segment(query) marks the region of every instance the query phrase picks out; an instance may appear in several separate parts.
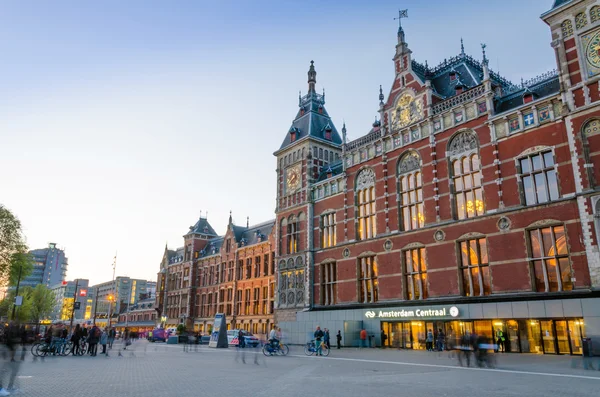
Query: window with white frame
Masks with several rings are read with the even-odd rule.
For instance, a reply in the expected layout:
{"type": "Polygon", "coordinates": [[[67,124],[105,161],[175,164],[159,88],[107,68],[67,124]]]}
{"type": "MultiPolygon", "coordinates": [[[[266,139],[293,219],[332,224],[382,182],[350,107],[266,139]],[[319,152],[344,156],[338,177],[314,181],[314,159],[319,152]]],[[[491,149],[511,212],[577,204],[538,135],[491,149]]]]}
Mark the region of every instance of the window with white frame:
{"type": "Polygon", "coordinates": [[[402,230],[407,231],[423,227],[425,223],[423,201],[421,163],[420,158],[416,152],[410,152],[403,156],[398,165],[398,186],[399,190],[398,199],[398,204],[401,221],[400,223],[402,230]]]}
{"type": "Polygon", "coordinates": [[[357,236],[359,240],[363,240],[371,238],[376,235],[376,212],[375,179],[375,174],[373,170],[368,168],[361,171],[357,177],[356,186],[357,208],[357,236]]]}
{"type": "Polygon", "coordinates": [[[559,225],[530,230],[528,231],[531,257],[531,262],[534,278],[534,287],[537,292],[545,292],[568,291],[573,289],[572,279],[572,275],[564,225],[559,225]]]}
{"type": "Polygon", "coordinates": [[[482,296],[491,294],[491,280],[487,246],[487,242],[485,238],[478,238],[459,242],[460,256],[460,272],[462,280],[463,291],[463,295],[468,296],[482,296]]]}
{"type": "Polygon", "coordinates": [[[479,216],[484,214],[485,207],[483,195],[481,165],[479,155],[479,149],[476,134],[471,131],[463,131],[452,138],[448,147],[448,154],[451,166],[451,174],[452,192],[454,196],[454,206],[456,218],[460,220],[479,216]]]}
{"type": "Polygon", "coordinates": [[[519,172],[523,188],[523,200],[526,205],[533,205],[548,202],[559,198],[557,175],[555,167],[554,156],[551,150],[540,152],[529,155],[518,160],[519,172]]]}
{"type": "Polygon", "coordinates": [[[321,264],[321,280],[320,297],[321,305],[332,305],[336,304],[337,288],[337,269],[336,262],[327,262],[321,264]]]}
{"type": "Polygon", "coordinates": [[[403,264],[405,299],[412,300],[426,299],[428,296],[427,273],[426,256],[425,248],[420,247],[403,251],[403,264]]]}
{"type": "Polygon", "coordinates": [[[321,216],[321,247],[324,248],[332,247],[336,245],[336,213],[330,213],[321,216]]]}
{"type": "Polygon", "coordinates": [[[373,303],[378,301],[378,270],[376,257],[374,256],[360,258],[358,261],[358,299],[359,303],[373,303]]]}

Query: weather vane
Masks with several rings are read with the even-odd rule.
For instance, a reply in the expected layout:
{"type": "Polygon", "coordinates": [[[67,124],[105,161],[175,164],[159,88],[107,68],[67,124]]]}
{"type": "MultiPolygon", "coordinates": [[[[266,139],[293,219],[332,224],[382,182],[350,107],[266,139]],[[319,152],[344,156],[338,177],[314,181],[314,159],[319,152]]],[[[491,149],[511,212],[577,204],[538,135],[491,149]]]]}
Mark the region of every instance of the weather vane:
{"type": "Polygon", "coordinates": [[[396,19],[395,17],[394,20],[398,20],[399,22],[399,27],[401,30],[401,19],[404,18],[408,18],[408,9],[404,9],[406,10],[399,10],[399,15],[396,19]]]}

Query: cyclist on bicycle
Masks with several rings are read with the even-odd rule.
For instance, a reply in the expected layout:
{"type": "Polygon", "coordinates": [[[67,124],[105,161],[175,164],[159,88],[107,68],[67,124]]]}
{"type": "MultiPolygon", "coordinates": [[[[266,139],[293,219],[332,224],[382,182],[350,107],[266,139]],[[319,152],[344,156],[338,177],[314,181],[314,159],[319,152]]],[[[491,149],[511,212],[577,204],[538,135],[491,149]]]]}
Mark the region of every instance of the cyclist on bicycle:
{"type": "Polygon", "coordinates": [[[324,334],[323,332],[319,326],[318,327],[317,325],[315,333],[314,331],[315,343],[315,347],[316,355],[318,356],[322,356],[322,352],[321,345],[323,336],[324,338],[324,334]]]}
{"type": "Polygon", "coordinates": [[[276,349],[279,344],[279,339],[276,327],[274,325],[272,329],[270,332],[269,336],[269,340],[270,344],[273,349],[276,349]]]}

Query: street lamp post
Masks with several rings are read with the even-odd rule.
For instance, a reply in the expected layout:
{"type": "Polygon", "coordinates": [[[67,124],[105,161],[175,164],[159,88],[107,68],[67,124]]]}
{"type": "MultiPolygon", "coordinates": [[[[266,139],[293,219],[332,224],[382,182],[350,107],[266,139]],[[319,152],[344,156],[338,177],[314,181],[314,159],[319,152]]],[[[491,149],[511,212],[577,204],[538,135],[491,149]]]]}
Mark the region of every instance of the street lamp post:
{"type": "Polygon", "coordinates": [[[75,305],[77,298],[78,283],[79,279],[76,279],[75,290],[73,296],[73,305],[71,313],[70,321],[70,325],[69,330],[71,330],[73,325],[74,313],[75,309],[75,305]]]}
{"type": "MultiPolygon", "coordinates": [[[[113,291],[113,295],[109,295],[109,306],[109,314],[108,325],[109,329],[111,328],[112,324],[112,303],[113,299],[116,295],[115,291],[113,291]]],[[[116,253],[114,258],[113,265],[113,270],[112,285],[115,289],[116,291],[115,282],[115,278],[116,264],[117,256],[116,253]]]]}

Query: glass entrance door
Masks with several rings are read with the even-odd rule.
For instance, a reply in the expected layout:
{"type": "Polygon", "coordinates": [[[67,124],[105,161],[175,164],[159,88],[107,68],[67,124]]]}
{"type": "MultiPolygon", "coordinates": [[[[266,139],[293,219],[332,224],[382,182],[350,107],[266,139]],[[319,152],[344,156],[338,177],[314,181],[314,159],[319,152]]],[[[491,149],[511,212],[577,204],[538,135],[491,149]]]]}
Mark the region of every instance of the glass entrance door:
{"type": "Polygon", "coordinates": [[[425,349],[425,343],[426,337],[425,326],[424,322],[420,321],[413,321],[409,324],[411,324],[412,334],[412,348],[415,350],[421,350],[425,349]]]}
{"type": "Polygon", "coordinates": [[[544,353],[556,353],[555,341],[553,325],[553,320],[546,320],[544,321],[540,321],[542,338],[543,344],[544,353]]]}
{"type": "Polygon", "coordinates": [[[569,334],[567,328],[567,320],[555,320],[556,333],[556,337],[558,349],[558,354],[569,354],[572,352],[570,351],[569,334]]]}
{"type": "Polygon", "coordinates": [[[401,323],[402,327],[403,348],[410,349],[412,349],[411,325],[411,323],[409,322],[403,322],[405,323],[401,323]]]}
{"type": "Polygon", "coordinates": [[[568,327],[570,339],[571,347],[572,354],[581,355],[583,354],[582,347],[582,338],[585,337],[584,327],[584,323],[582,319],[578,319],[574,320],[568,320],[568,327]]]}
{"type": "Polygon", "coordinates": [[[520,352],[519,331],[519,325],[517,321],[513,320],[506,321],[505,343],[505,347],[507,352],[520,352]]]}

